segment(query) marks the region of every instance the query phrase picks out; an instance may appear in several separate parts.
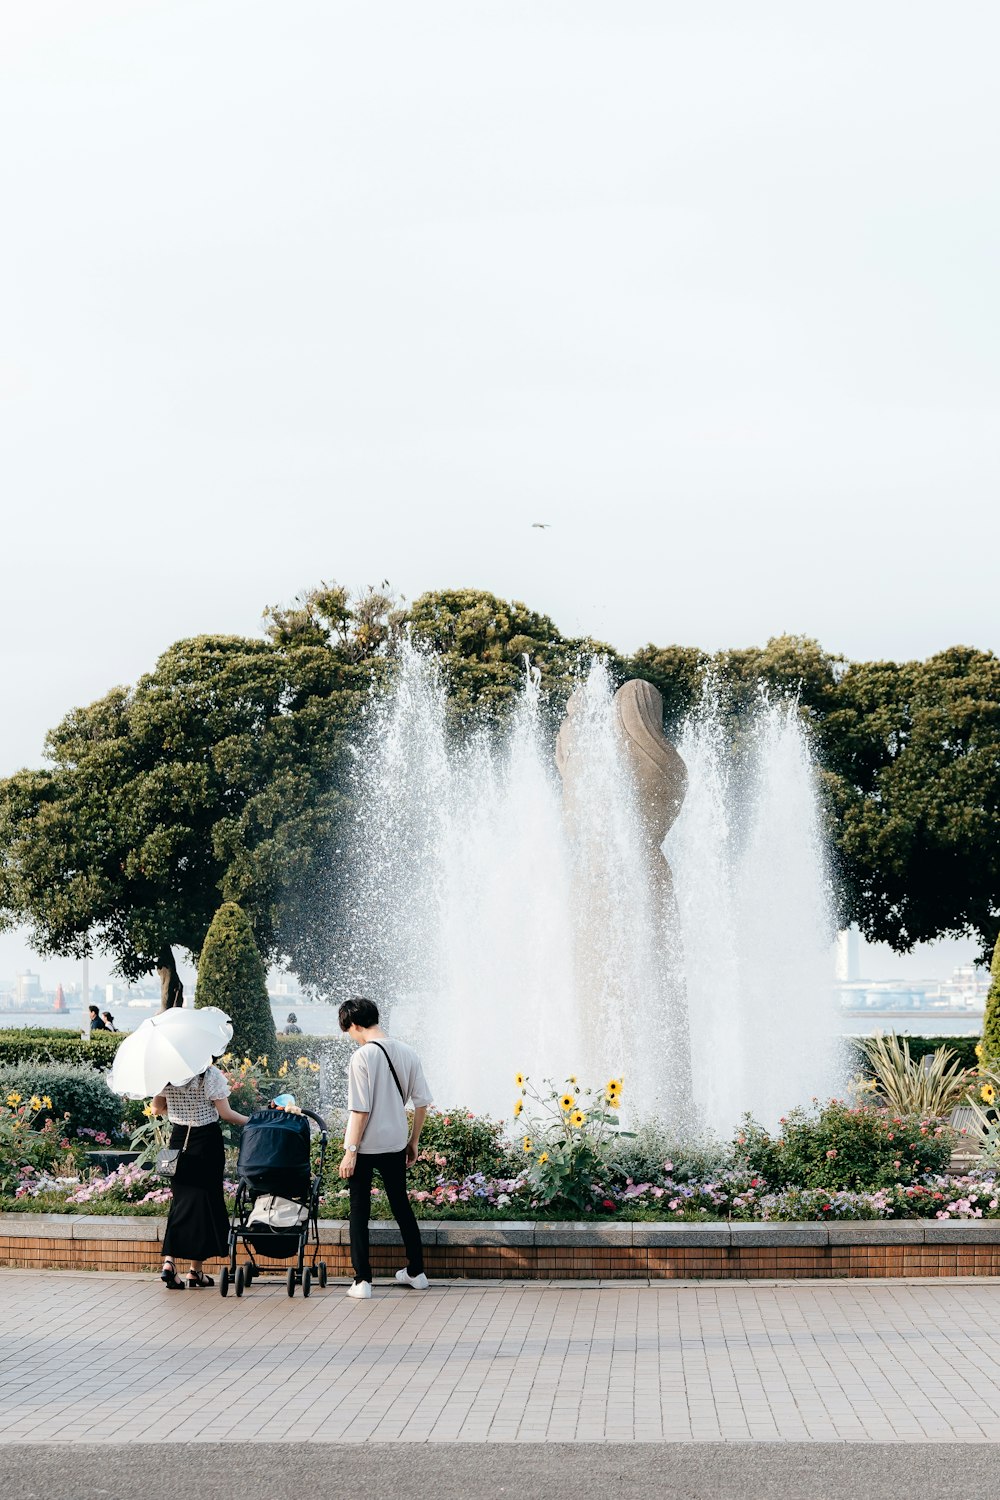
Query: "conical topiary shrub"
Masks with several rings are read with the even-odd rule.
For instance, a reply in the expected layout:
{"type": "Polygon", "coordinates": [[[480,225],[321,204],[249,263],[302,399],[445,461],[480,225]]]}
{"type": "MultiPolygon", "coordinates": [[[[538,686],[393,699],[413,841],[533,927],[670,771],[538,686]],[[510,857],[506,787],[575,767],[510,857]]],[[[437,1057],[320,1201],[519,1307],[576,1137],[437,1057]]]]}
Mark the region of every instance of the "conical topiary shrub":
{"type": "Polygon", "coordinates": [[[1000,1070],[1000,937],[993,950],[991,966],[991,976],[992,980],[986,1003],[982,1041],[982,1064],[994,1072],[1000,1070]]]}
{"type": "Polygon", "coordinates": [[[217,911],[209,928],[199,959],[195,1002],[196,1006],[216,1006],[230,1016],[233,1024],[232,1052],[253,1059],[274,1053],[276,1038],[274,1023],[267,995],[265,967],[256,945],[249,920],[238,904],[226,901],[217,911]]]}

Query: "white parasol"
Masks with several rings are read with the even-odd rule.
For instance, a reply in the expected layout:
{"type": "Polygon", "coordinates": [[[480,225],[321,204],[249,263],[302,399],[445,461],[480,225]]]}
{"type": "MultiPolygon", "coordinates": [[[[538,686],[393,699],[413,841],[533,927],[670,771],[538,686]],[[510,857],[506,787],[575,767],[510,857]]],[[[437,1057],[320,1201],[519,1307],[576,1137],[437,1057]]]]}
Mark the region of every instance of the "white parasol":
{"type": "Polygon", "coordinates": [[[183,1085],[209,1066],[215,1056],[225,1053],[231,1040],[233,1028],[228,1016],[217,1007],[174,1007],[148,1018],[119,1045],[107,1081],[114,1093],[134,1098],[144,1098],[156,1095],[168,1084],[183,1085]]]}

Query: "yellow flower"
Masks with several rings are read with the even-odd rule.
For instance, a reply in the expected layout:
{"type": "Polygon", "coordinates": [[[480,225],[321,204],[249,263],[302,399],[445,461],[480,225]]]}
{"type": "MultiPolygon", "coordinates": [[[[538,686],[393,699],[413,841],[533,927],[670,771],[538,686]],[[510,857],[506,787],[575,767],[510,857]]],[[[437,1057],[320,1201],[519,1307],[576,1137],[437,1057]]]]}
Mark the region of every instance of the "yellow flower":
{"type": "Polygon", "coordinates": [[[981,1044],[977,1044],[974,1050],[976,1058],[981,1060],[984,1055],[984,1050],[981,1044]]]}
{"type": "Polygon", "coordinates": [[[154,1113],[151,1102],[145,1106],[142,1112],[145,1117],[152,1118],[154,1113]]]}
{"type": "Polygon", "coordinates": [[[525,1137],[523,1141],[523,1148],[525,1152],[530,1152],[533,1148],[533,1143],[530,1137],[525,1137]]]}
{"type": "Polygon", "coordinates": [[[523,1109],[523,1100],[519,1097],[515,1102],[513,1109],[514,1118],[518,1118],[523,1109]]]}
{"type": "Polygon", "coordinates": [[[310,1065],[310,1060],[304,1055],[296,1059],[296,1066],[301,1069],[307,1069],[310,1065]]]}
{"type": "Polygon", "coordinates": [[[37,1095],[33,1095],[29,1102],[30,1108],[34,1111],[40,1110],[42,1106],[41,1098],[37,1095]]]}
{"type": "Polygon", "coordinates": [[[576,1108],[570,1116],[570,1123],[576,1128],[580,1128],[585,1124],[586,1116],[582,1110],[576,1108]]]}
{"type": "Polygon", "coordinates": [[[576,1085],[578,1080],[576,1075],[570,1075],[567,1080],[571,1084],[576,1085]]]}
{"type": "Polygon", "coordinates": [[[321,1071],[321,1067],[319,1063],[312,1062],[314,1063],[310,1063],[310,1069],[313,1073],[317,1073],[321,1071]]]}
{"type": "Polygon", "coordinates": [[[47,1095],[42,1095],[42,1105],[47,1109],[51,1109],[53,1106],[51,1097],[47,1095]]]}
{"type": "Polygon", "coordinates": [[[285,1077],[288,1072],[288,1062],[286,1058],[281,1065],[278,1071],[278,1077],[285,1077]]]}
{"type": "Polygon", "coordinates": [[[263,1067],[267,1067],[269,1059],[267,1054],[257,1057],[257,1063],[263,1067]]]}
{"type": "Polygon", "coordinates": [[[6,1101],[8,1106],[13,1108],[22,1102],[22,1096],[17,1091],[13,1091],[8,1093],[6,1101]]]}
{"type": "Polygon", "coordinates": [[[989,1106],[994,1104],[996,1096],[996,1092],[994,1088],[991,1084],[984,1084],[980,1090],[981,1097],[989,1106]]]}
{"type": "Polygon", "coordinates": [[[575,1099],[573,1095],[568,1094],[564,1094],[559,1101],[562,1110],[567,1113],[572,1109],[575,1103],[575,1099]]]}
{"type": "Polygon", "coordinates": [[[515,1085],[519,1088],[523,1087],[525,1083],[525,1077],[522,1072],[517,1072],[514,1076],[515,1085]]]}
{"type": "Polygon", "coordinates": [[[538,1165],[544,1165],[548,1162],[549,1158],[549,1154],[546,1152],[542,1152],[538,1158],[538,1165]]]}

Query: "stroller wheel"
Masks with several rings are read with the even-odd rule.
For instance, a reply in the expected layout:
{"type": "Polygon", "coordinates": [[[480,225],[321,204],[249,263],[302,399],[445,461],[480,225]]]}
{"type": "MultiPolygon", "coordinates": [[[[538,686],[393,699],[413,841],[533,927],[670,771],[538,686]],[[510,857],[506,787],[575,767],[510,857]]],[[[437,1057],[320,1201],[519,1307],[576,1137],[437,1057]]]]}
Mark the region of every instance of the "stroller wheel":
{"type": "Polygon", "coordinates": [[[246,1281],[244,1268],[241,1264],[237,1269],[235,1281],[235,1291],[237,1298],[242,1298],[245,1289],[246,1281]]]}
{"type": "Polygon", "coordinates": [[[294,1296],[296,1282],[296,1273],[294,1268],[289,1268],[287,1275],[287,1290],[289,1298],[294,1296]]]}
{"type": "Polygon", "coordinates": [[[224,1265],[221,1269],[219,1280],[219,1292],[222,1297],[226,1297],[228,1293],[230,1282],[230,1275],[228,1265],[224,1265]]]}
{"type": "Polygon", "coordinates": [[[312,1273],[311,1269],[307,1267],[303,1272],[302,1281],[302,1294],[305,1299],[310,1296],[312,1285],[312,1273]]]}
{"type": "Polygon", "coordinates": [[[321,1289],[326,1287],[328,1275],[327,1265],[325,1261],[318,1262],[318,1283],[321,1289]]]}
{"type": "Polygon", "coordinates": [[[244,1268],[245,1283],[248,1288],[252,1283],[254,1273],[254,1269],[252,1265],[246,1264],[244,1268]]]}

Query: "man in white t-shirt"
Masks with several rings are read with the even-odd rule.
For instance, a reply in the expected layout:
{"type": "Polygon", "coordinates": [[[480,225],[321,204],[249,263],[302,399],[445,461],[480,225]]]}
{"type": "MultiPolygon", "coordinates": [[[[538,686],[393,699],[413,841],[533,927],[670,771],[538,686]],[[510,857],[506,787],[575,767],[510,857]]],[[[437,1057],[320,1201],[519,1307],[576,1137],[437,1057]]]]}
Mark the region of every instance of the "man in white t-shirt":
{"type": "Polygon", "coordinates": [[[355,1279],[347,1295],[361,1299],[372,1297],[369,1227],[373,1173],[378,1171],[406,1249],[407,1265],[396,1273],[396,1281],[421,1291],[427,1288],[420,1231],[406,1190],[406,1168],[416,1161],[420,1134],[431,1097],[418,1055],[412,1048],[387,1036],[379,1025],[378,1007],[368,998],[353,997],[339,1007],[340,1028],[358,1045],[348,1069],[348,1120],[339,1175],[350,1182],[350,1246],[355,1279]],[[408,1127],[406,1104],[413,1105],[413,1124],[408,1127]]]}

